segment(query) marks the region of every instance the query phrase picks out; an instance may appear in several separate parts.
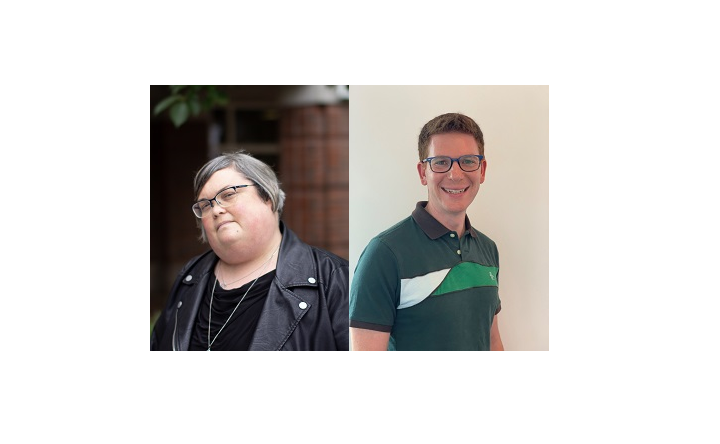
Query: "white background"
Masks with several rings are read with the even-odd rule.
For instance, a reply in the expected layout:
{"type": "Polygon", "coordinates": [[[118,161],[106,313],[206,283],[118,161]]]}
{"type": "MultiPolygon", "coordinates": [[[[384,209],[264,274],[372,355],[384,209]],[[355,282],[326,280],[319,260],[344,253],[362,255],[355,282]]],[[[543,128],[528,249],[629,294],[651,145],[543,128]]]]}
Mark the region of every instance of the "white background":
{"type": "Polygon", "coordinates": [[[0,110],[4,205],[3,323],[2,442],[43,442],[69,439],[75,442],[228,442],[234,440],[348,442],[457,441],[528,442],[717,442],[718,351],[718,157],[719,87],[717,15],[710,2],[453,2],[364,2],[343,7],[335,2],[274,2],[252,7],[236,2],[157,2],[142,5],[71,1],[61,2],[5,3],[0,9],[0,35],[3,47],[3,98],[0,110]],[[253,84],[550,85],[550,352],[489,353],[402,353],[190,354],[148,352],[149,251],[149,84],[253,84]]]}

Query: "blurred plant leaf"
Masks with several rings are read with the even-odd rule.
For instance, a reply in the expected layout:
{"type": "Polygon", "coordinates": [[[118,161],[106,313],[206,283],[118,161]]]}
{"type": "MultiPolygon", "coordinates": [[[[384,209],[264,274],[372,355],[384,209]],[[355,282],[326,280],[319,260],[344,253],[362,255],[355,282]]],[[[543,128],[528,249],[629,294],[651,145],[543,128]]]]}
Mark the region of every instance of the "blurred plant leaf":
{"type": "Polygon", "coordinates": [[[152,335],[152,331],[156,322],[158,319],[161,313],[161,311],[155,311],[155,312],[151,314],[150,321],[151,326],[150,327],[150,332],[152,335]]]}
{"type": "Polygon", "coordinates": [[[188,100],[189,107],[191,112],[193,116],[197,116],[201,111],[201,106],[198,98],[197,97],[193,97],[188,100]]]}
{"type": "Polygon", "coordinates": [[[169,87],[171,95],[160,101],[154,108],[154,115],[158,115],[164,111],[169,109],[169,115],[176,128],[180,126],[187,121],[190,116],[197,116],[204,112],[206,112],[217,106],[225,106],[228,102],[228,97],[214,86],[198,85],[183,86],[171,85],[169,87]]]}
{"type": "Polygon", "coordinates": [[[174,124],[176,128],[180,126],[188,119],[189,115],[189,109],[188,105],[184,100],[175,104],[171,107],[169,111],[170,117],[174,124]]]}
{"type": "Polygon", "coordinates": [[[164,99],[159,103],[156,106],[154,110],[154,115],[158,115],[170,106],[175,103],[183,97],[179,95],[174,94],[164,99]]]}

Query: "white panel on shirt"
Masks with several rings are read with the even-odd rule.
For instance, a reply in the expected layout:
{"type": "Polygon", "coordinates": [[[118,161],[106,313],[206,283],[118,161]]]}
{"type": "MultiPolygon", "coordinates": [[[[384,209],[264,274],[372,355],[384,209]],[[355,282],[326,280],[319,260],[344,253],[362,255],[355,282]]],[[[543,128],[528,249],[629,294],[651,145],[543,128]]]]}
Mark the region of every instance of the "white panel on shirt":
{"type": "Polygon", "coordinates": [[[400,302],[397,309],[402,309],[411,307],[418,304],[431,295],[432,292],[440,285],[451,269],[449,268],[429,273],[425,275],[406,279],[401,279],[401,287],[400,302]]]}

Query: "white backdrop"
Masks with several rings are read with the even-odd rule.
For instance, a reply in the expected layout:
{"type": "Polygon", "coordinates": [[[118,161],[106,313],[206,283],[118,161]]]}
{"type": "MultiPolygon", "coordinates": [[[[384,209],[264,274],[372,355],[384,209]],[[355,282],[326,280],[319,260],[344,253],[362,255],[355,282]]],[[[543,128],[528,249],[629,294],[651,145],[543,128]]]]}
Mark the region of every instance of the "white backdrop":
{"type": "MultiPolygon", "coordinates": [[[[5,84],[0,141],[5,168],[1,179],[9,202],[51,183],[55,198],[23,205],[24,212],[7,212],[3,248],[10,265],[5,267],[2,331],[11,341],[4,351],[4,420],[3,441],[47,442],[70,433],[77,444],[95,443],[111,429],[111,443],[132,441],[140,429],[151,442],[227,441],[238,418],[238,398],[243,399],[244,434],[274,442],[297,439],[297,427],[278,427],[278,406],[291,405],[294,420],[311,425],[315,441],[330,441],[352,430],[354,441],[467,441],[473,435],[500,444],[540,440],[573,444],[593,430],[591,442],[720,442],[715,403],[720,397],[718,350],[719,178],[720,67],[716,56],[720,30],[710,2],[622,2],[459,2],[454,9],[383,1],[381,14],[374,3],[284,2],[221,4],[214,8],[168,8],[164,1],[111,9],[96,2],[43,3],[43,14],[37,14],[37,2],[6,2],[3,9],[3,36],[14,38],[3,54],[5,84]],[[486,83],[552,84],[552,353],[455,353],[438,356],[425,353],[232,353],[174,354],[147,352],[148,328],[149,250],[150,194],[148,83],[268,84],[471,83],[481,79],[486,83]],[[169,18],[178,23],[193,22],[193,38],[169,40],[157,31],[169,18]],[[211,405],[197,411],[198,420],[214,427],[174,427],[183,405],[211,405]],[[208,376],[230,370],[255,384],[235,384],[208,376]],[[365,426],[378,417],[393,422],[378,440],[377,427],[365,426]],[[68,212],[71,196],[84,196],[84,207],[68,212]],[[336,18],[312,27],[320,9],[336,18]],[[612,279],[602,279],[597,270],[614,263],[612,279]],[[393,402],[362,402],[372,396],[390,398],[393,402]],[[263,44],[245,44],[239,54],[232,43],[259,41],[263,44]],[[75,11],[92,11],[93,20],[75,11]]],[[[519,96],[508,93],[507,99],[476,118],[486,133],[490,170],[472,211],[489,207],[494,192],[522,210],[522,200],[511,202],[507,193],[532,197],[526,190],[500,186],[530,159],[510,154],[510,165],[498,158],[529,130],[519,96]],[[495,116],[520,123],[493,129],[495,116]]],[[[517,330],[521,341],[534,339],[508,319],[548,289],[541,280],[535,289],[510,289],[519,271],[543,275],[546,265],[511,271],[514,241],[530,252],[540,239],[516,229],[473,220],[502,247],[503,332],[506,346],[517,330]]],[[[412,108],[430,105],[462,110],[469,101],[464,94],[426,90],[372,111],[380,115],[403,109],[384,137],[374,136],[386,149],[415,151],[415,133],[435,112],[412,108]],[[406,138],[407,147],[386,143],[394,137],[406,138]]],[[[387,210],[409,215],[415,191],[406,192],[395,210],[387,203],[407,171],[397,163],[388,175],[361,174],[360,154],[372,146],[354,144],[354,243],[381,222],[366,214],[360,221],[363,188],[387,210]]],[[[356,116],[369,100],[356,90],[356,116]]]]}
{"type": "Polygon", "coordinates": [[[372,237],[409,215],[418,200],[427,200],[427,190],[420,182],[417,172],[417,137],[422,126],[433,117],[448,112],[458,112],[471,116],[479,125],[485,137],[485,155],[488,163],[486,179],[468,213],[473,226],[497,242],[500,254],[500,295],[503,307],[499,317],[500,330],[506,350],[549,350],[549,86],[355,86],[350,88],[350,262],[351,278],[361,252],[372,237]]]}

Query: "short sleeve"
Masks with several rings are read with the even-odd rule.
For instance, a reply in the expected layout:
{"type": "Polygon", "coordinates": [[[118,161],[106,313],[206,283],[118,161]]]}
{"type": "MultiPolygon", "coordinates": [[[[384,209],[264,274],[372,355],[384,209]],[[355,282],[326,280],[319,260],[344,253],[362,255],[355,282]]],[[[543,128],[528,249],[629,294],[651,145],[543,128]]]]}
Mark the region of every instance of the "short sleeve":
{"type": "Polygon", "coordinates": [[[379,239],[374,237],[360,256],[353,278],[351,286],[349,314],[351,327],[368,329],[377,331],[390,332],[394,323],[400,292],[400,280],[397,260],[390,248],[379,239]]]}

